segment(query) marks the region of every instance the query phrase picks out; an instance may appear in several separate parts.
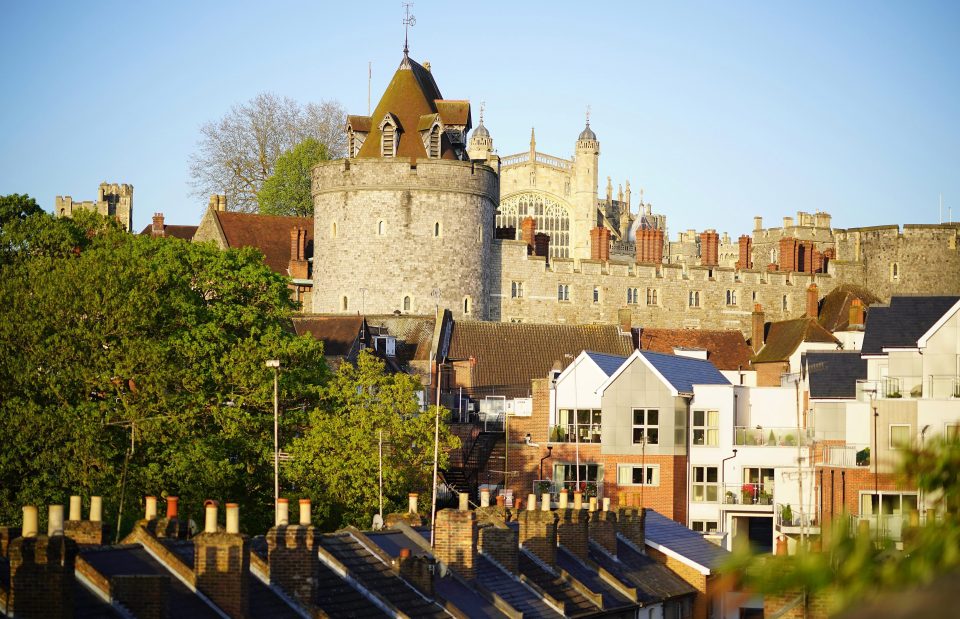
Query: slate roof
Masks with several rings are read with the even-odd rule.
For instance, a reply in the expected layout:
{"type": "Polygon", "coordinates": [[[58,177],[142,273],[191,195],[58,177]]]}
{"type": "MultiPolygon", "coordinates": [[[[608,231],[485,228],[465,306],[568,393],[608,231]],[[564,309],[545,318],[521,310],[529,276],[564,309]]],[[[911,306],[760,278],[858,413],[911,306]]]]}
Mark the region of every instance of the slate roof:
{"type": "Polygon", "coordinates": [[[672,354],[675,348],[700,349],[707,351],[707,358],[718,370],[730,370],[747,369],[750,363],[752,352],[740,331],[732,330],[663,329],[644,328],[639,330],[638,343],[641,350],[672,354]]]}
{"type": "Polygon", "coordinates": [[[833,343],[839,347],[840,342],[814,318],[803,317],[795,319],[771,323],[768,330],[764,345],[753,360],[753,363],[783,362],[788,360],[803,342],[833,343]]]}
{"type": "Polygon", "coordinates": [[[598,353],[590,351],[586,351],[587,356],[594,361],[604,374],[608,377],[612,375],[626,361],[627,357],[598,353]]]}
{"type": "Polygon", "coordinates": [[[365,588],[380,595],[402,612],[412,617],[449,617],[448,613],[436,604],[426,599],[402,579],[387,565],[362,545],[354,536],[347,532],[322,535],[320,545],[345,566],[351,575],[362,583],[365,588]]]}
{"type": "Polygon", "coordinates": [[[880,302],[880,299],[868,290],[859,286],[844,283],[832,290],[822,299],[818,320],[821,325],[830,332],[843,331],[849,329],[849,314],[852,301],[859,298],[865,309],[880,302]]]}
{"type": "Polygon", "coordinates": [[[599,575],[598,571],[590,568],[585,563],[561,546],[557,550],[557,567],[565,571],[571,576],[584,585],[591,591],[601,594],[603,610],[632,607],[637,604],[633,601],[602,579],[599,575]]]}
{"type": "Polygon", "coordinates": [[[802,356],[801,367],[808,373],[811,398],[842,399],[852,399],[856,397],[856,386],[857,380],[867,379],[867,360],[861,357],[861,351],[808,351],[802,356]]]}
{"type": "Polygon", "coordinates": [[[212,211],[229,247],[256,247],[263,253],[265,262],[273,271],[288,276],[288,268],[291,255],[291,243],[290,232],[294,227],[306,228],[305,258],[310,259],[313,255],[314,231],[314,218],[277,216],[221,211],[212,211]]]}
{"type": "Polygon", "coordinates": [[[521,548],[519,554],[519,567],[521,574],[527,578],[555,600],[563,604],[565,616],[570,617],[587,616],[595,613],[600,609],[567,582],[558,575],[549,571],[527,551],[521,548]]]}
{"type": "Polygon", "coordinates": [[[956,296],[893,296],[888,306],[875,306],[871,308],[867,318],[861,353],[867,355],[883,354],[882,348],[912,348],[917,346],[917,342],[960,298],[956,296]]]}
{"type": "Polygon", "coordinates": [[[686,394],[693,393],[693,385],[704,384],[729,385],[730,383],[710,361],[669,354],[658,353],[647,351],[640,351],[638,354],[648,361],[679,393],[686,394]]]}
{"type": "Polygon", "coordinates": [[[522,613],[524,618],[554,618],[562,616],[547,604],[528,587],[502,568],[490,561],[483,555],[479,555],[476,565],[476,581],[481,587],[498,595],[514,608],[522,613]]]}
{"type": "MultiPolygon", "coordinates": [[[[392,114],[399,126],[396,157],[427,158],[427,153],[418,129],[421,117],[439,113],[444,122],[451,122],[446,119],[460,120],[464,113],[461,108],[465,102],[452,101],[447,105],[438,103],[443,99],[431,72],[405,55],[402,61],[370,117],[369,131],[357,157],[380,157],[381,137],[380,123],[388,114],[392,114]]],[[[444,138],[441,147],[441,159],[457,160],[456,155],[444,138]]],[[[469,125],[469,104],[466,102],[466,112],[463,124],[469,125]]],[[[352,122],[358,117],[350,117],[352,122]]]]}
{"type": "Polygon", "coordinates": [[[502,395],[524,396],[530,393],[530,380],[547,377],[556,362],[565,367],[584,350],[610,355],[629,356],[633,351],[632,339],[629,334],[622,334],[617,325],[577,325],[457,321],[453,327],[448,357],[452,360],[465,360],[473,357],[476,361],[472,377],[474,389],[502,395]]]}
{"type": "Polygon", "coordinates": [[[646,510],[645,529],[646,541],[663,547],[699,565],[712,571],[720,567],[730,554],[730,552],[705,539],[702,535],[664,516],[653,510],[646,510]]]}
{"type": "MultiPolygon", "coordinates": [[[[188,241],[192,240],[199,226],[175,225],[164,225],[164,232],[166,237],[173,237],[188,241]]],[[[140,235],[152,235],[153,224],[148,224],[140,233],[140,235]]]]}
{"type": "Polygon", "coordinates": [[[590,543],[589,558],[626,585],[635,588],[639,602],[644,605],[654,604],[680,597],[697,594],[697,590],[665,566],[648,556],[637,551],[633,546],[618,538],[617,557],[612,557],[594,542],[590,543]]]}

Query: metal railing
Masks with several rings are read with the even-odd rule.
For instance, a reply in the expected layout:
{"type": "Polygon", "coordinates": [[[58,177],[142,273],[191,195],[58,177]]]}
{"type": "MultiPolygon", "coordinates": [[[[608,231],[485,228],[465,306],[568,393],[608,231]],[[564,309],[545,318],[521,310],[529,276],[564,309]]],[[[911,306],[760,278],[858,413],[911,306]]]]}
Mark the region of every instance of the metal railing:
{"type": "Polygon", "coordinates": [[[871,462],[870,449],[868,446],[847,445],[824,445],[824,459],[822,465],[848,468],[863,467],[869,467],[871,462]]]}
{"type": "Polygon", "coordinates": [[[573,493],[579,490],[583,495],[583,500],[586,501],[595,496],[598,500],[603,498],[603,492],[604,482],[600,481],[584,481],[578,482],[575,480],[560,482],[555,482],[552,480],[534,480],[532,484],[532,492],[537,495],[538,499],[544,493],[550,493],[552,501],[557,502],[559,499],[559,492],[564,489],[568,491],[568,497],[572,505],[573,497],[573,493]]]}
{"type": "Polygon", "coordinates": [[[726,484],[721,489],[721,501],[725,504],[750,505],[773,505],[773,484],[753,483],[739,483],[737,484],[726,484]]]}
{"type": "Polygon", "coordinates": [[[953,398],[960,398],[960,377],[948,375],[930,375],[928,378],[928,392],[927,397],[940,399],[953,398]]]}
{"type": "Polygon", "coordinates": [[[565,424],[554,426],[551,430],[549,436],[549,442],[560,443],[573,443],[578,442],[584,444],[601,443],[601,424],[585,424],[565,424]],[[577,439],[577,431],[579,431],[579,442],[577,439]]]}
{"type": "Polygon", "coordinates": [[[864,522],[868,523],[870,534],[873,539],[887,539],[897,542],[902,541],[903,530],[910,525],[910,514],[873,514],[871,515],[850,515],[851,523],[853,531],[858,531],[860,525],[864,522]]]}
{"type": "Polygon", "coordinates": [[[793,427],[767,427],[757,426],[753,427],[741,426],[736,426],[734,434],[734,446],[788,447],[796,447],[799,441],[799,445],[808,445],[813,439],[812,430],[793,427]]]}
{"type": "Polygon", "coordinates": [[[800,504],[789,504],[777,503],[775,506],[775,512],[776,524],[780,527],[799,527],[816,528],[820,526],[815,511],[811,509],[801,510],[800,504]]]}

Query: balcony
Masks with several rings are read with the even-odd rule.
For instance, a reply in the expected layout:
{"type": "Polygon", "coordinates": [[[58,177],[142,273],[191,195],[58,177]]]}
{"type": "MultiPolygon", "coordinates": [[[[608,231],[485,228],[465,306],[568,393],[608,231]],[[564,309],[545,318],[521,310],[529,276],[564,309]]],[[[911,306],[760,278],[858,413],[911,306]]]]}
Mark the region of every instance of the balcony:
{"type": "Polygon", "coordinates": [[[820,526],[815,511],[809,509],[804,512],[799,504],[787,504],[777,503],[774,510],[776,529],[785,534],[811,534],[815,535],[820,533],[820,526]]]}
{"type": "MultiPolygon", "coordinates": [[[[852,531],[857,532],[862,527],[868,527],[872,540],[890,540],[894,542],[901,542],[903,538],[903,531],[911,525],[909,514],[874,514],[870,515],[850,515],[852,531]]],[[[917,520],[916,524],[920,523],[919,514],[914,516],[917,520]]]]}
{"type": "Polygon", "coordinates": [[[822,466],[849,468],[868,468],[871,463],[870,446],[844,445],[825,445],[822,466]]]}
{"type": "Polygon", "coordinates": [[[578,482],[574,480],[559,482],[555,482],[552,480],[535,480],[532,485],[532,491],[539,499],[543,493],[550,493],[552,502],[557,503],[559,500],[559,494],[562,489],[568,491],[568,498],[572,507],[573,501],[573,493],[578,490],[582,492],[584,502],[588,502],[590,498],[596,497],[598,500],[602,500],[604,484],[602,481],[584,481],[578,482]]]}
{"type": "Polygon", "coordinates": [[[753,506],[762,506],[772,508],[773,502],[773,485],[769,483],[739,483],[735,484],[727,484],[722,487],[723,493],[723,504],[728,505],[753,506]]]}
{"type": "Polygon", "coordinates": [[[734,445],[739,446],[782,447],[795,447],[799,444],[803,446],[808,445],[813,439],[812,430],[793,427],[767,427],[757,426],[753,427],[737,426],[734,429],[734,445]]]}
{"type": "Polygon", "coordinates": [[[928,384],[927,397],[937,399],[960,399],[960,377],[947,375],[929,375],[927,382],[928,384]]]}

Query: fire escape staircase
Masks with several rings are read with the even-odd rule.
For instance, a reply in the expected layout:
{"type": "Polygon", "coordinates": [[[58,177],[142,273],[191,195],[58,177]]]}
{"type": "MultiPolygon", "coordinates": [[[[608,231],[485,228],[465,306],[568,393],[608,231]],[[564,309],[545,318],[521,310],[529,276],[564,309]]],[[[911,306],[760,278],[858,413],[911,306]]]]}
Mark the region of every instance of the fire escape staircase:
{"type": "Polygon", "coordinates": [[[470,496],[470,500],[475,503],[479,502],[479,492],[480,474],[485,468],[492,452],[498,443],[504,439],[503,432],[485,432],[478,428],[472,433],[473,439],[468,449],[464,449],[462,463],[458,466],[451,465],[442,473],[444,481],[450,489],[458,493],[466,493],[470,496]]]}

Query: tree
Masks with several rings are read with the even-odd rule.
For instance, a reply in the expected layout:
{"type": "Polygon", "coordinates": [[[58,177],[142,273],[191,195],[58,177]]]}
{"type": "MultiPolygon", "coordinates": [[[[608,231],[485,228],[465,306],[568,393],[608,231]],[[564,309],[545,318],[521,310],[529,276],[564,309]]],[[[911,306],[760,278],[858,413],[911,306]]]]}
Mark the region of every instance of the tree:
{"type": "Polygon", "coordinates": [[[11,194],[4,196],[0,196],[0,227],[4,226],[11,221],[24,219],[32,215],[39,214],[43,212],[34,199],[25,194],[11,194]]]}
{"type": "Polygon", "coordinates": [[[222,119],[202,124],[198,150],[191,158],[190,171],[194,195],[204,198],[213,193],[226,193],[228,209],[254,213],[257,209],[257,195],[264,183],[273,173],[275,164],[279,156],[308,138],[313,138],[325,146],[330,157],[335,158],[342,157],[346,151],[346,140],[343,126],[347,115],[339,103],[332,101],[302,105],[286,97],[278,97],[269,93],[261,93],[246,103],[234,106],[222,119]]]}
{"type": "Polygon", "coordinates": [[[266,180],[257,195],[260,212],[264,214],[312,217],[313,211],[311,170],[314,165],[329,158],[326,147],[314,138],[308,138],[297,145],[291,150],[280,155],[275,163],[273,175],[266,180]]]}
{"type": "MultiPolygon", "coordinates": [[[[385,511],[405,510],[406,495],[412,490],[425,491],[431,487],[436,407],[421,412],[416,393],[422,387],[416,378],[405,374],[388,374],[381,360],[365,352],[360,355],[356,367],[343,363],[324,392],[321,405],[311,413],[308,430],[292,444],[291,476],[315,502],[329,510],[322,516],[327,526],[334,527],[349,524],[367,527],[378,508],[378,440],[381,430],[384,438],[383,473],[385,511]]],[[[440,467],[446,466],[448,451],[459,446],[459,439],[451,434],[446,423],[450,411],[440,408],[440,467]]]]}
{"type": "MultiPolygon", "coordinates": [[[[264,266],[261,253],[251,248],[222,251],[212,245],[126,234],[93,212],[88,217],[101,222],[80,233],[81,244],[66,252],[18,251],[39,246],[28,233],[14,251],[17,258],[0,265],[0,409],[0,434],[5,440],[0,455],[0,522],[16,522],[20,505],[64,502],[69,494],[102,495],[111,525],[123,497],[125,521],[141,516],[139,496],[179,494],[185,514],[200,518],[202,499],[236,500],[244,506],[243,527],[258,532],[273,523],[272,375],[263,360],[282,359],[281,400],[284,404],[281,435],[289,437],[306,422],[304,411],[317,405],[327,374],[320,341],[294,335],[288,325],[292,306],[285,279],[264,266]]],[[[20,221],[41,235],[55,225],[79,229],[80,221],[35,214],[20,221]]]]}

